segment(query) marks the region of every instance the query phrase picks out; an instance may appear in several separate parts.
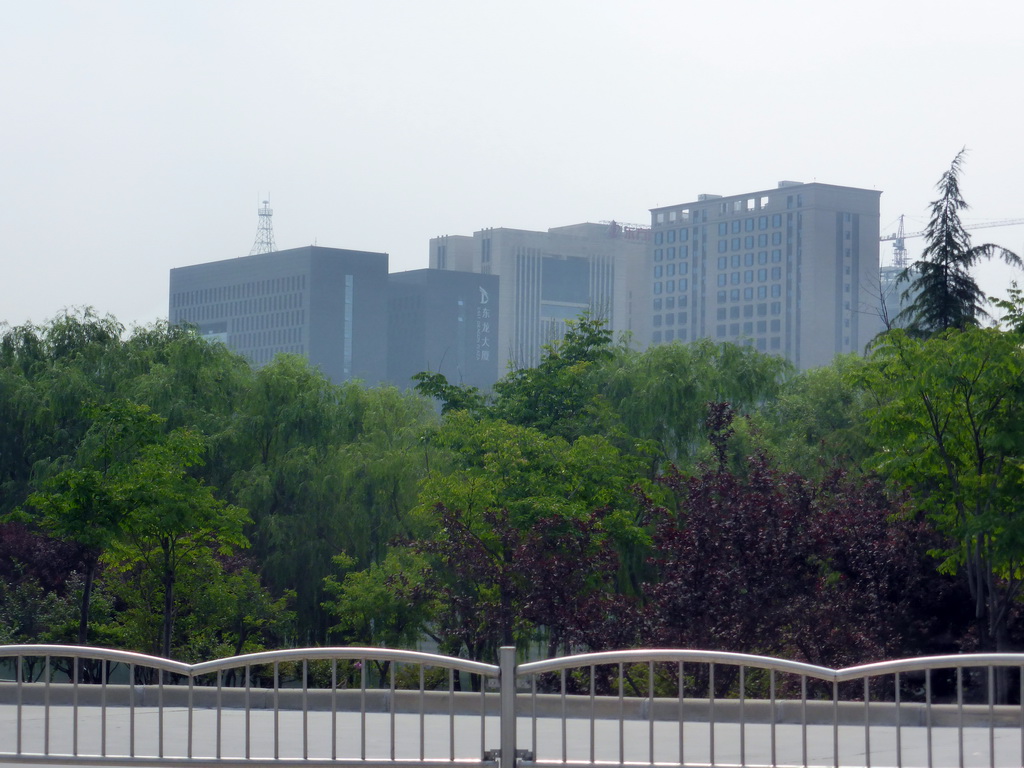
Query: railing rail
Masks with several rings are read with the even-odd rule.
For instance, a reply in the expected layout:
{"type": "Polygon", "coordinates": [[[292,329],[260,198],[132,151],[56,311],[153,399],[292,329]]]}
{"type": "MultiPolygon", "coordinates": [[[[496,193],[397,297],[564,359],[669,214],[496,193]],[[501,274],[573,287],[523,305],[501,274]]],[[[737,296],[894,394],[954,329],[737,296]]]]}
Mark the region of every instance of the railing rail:
{"type": "Polygon", "coordinates": [[[462,765],[534,768],[604,766],[809,765],[908,766],[1024,765],[1024,654],[973,654],[900,659],[837,669],[749,654],[681,649],[642,649],[583,654],[517,664],[515,648],[501,648],[498,665],[418,651],[357,647],[276,650],[190,664],[123,650],[62,645],[0,645],[0,763],[119,765],[307,764],[321,762],[369,766],[462,765]]]}

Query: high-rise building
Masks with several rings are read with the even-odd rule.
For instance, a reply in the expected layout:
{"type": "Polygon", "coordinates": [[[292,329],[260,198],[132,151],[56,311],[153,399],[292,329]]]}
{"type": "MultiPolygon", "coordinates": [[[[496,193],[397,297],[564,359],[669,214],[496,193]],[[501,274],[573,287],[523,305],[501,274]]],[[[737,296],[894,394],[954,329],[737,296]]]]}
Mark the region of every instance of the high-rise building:
{"type": "Polygon", "coordinates": [[[545,232],[503,228],[483,229],[470,236],[443,236],[430,240],[430,268],[437,270],[457,270],[500,276],[497,350],[500,371],[531,365],[538,363],[543,345],[564,335],[567,321],[587,312],[606,321],[614,332],[634,331],[632,319],[636,307],[646,306],[649,287],[643,277],[648,228],[610,223],[586,223],[549,229],[545,232]]]}
{"type": "Polygon", "coordinates": [[[881,329],[879,262],[879,191],[822,184],[782,181],[775,189],[730,196],[700,195],[696,201],[653,209],[647,273],[650,295],[647,327],[637,327],[638,334],[649,343],[693,340],[704,337],[753,345],[759,350],[785,356],[802,369],[828,364],[839,353],[860,352],[881,329]]]}
{"type": "Polygon", "coordinates": [[[423,269],[390,274],[389,279],[388,316],[387,379],[401,388],[412,387],[411,376],[423,371],[445,374],[449,382],[488,390],[498,378],[498,334],[499,280],[497,276],[469,272],[423,269]]]}
{"type": "Polygon", "coordinates": [[[372,384],[386,379],[388,254],[309,246],[172,269],[170,273],[169,320],[171,324],[193,323],[205,337],[216,338],[257,365],[268,363],[276,353],[302,354],[335,383],[356,378],[372,384]]]}

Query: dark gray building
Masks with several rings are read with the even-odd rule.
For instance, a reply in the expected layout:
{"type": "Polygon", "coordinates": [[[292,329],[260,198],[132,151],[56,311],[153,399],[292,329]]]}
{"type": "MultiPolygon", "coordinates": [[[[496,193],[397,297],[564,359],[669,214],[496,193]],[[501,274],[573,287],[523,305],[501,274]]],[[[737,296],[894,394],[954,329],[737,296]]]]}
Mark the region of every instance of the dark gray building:
{"type": "Polygon", "coordinates": [[[499,278],[495,275],[432,269],[421,269],[389,275],[389,319],[387,379],[401,388],[412,386],[411,377],[420,371],[441,372],[452,383],[489,389],[499,376],[498,330],[499,278]]]}
{"type": "Polygon", "coordinates": [[[207,337],[216,338],[257,365],[268,363],[277,353],[302,354],[335,383],[356,378],[373,384],[386,378],[388,254],[309,246],[172,269],[170,274],[169,317],[170,324],[192,323],[207,337]]]}

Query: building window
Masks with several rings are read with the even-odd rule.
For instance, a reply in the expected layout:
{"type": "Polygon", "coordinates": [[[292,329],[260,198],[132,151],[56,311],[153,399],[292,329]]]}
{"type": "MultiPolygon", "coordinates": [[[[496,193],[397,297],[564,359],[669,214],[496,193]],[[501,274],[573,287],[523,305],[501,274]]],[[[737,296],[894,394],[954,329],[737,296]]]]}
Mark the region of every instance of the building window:
{"type": "Polygon", "coordinates": [[[666,256],[667,260],[675,260],[675,247],[669,247],[666,251],[666,256]]]}
{"type": "Polygon", "coordinates": [[[741,225],[742,227],[741,221],[737,219],[737,220],[732,221],[731,230],[733,234],[739,233],[741,230],[741,225]]]}
{"type": "MultiPolygon", "coordinates": [[[[353,334],[353,314],[354,282],[353,275],[345,275],[344,303],[343,356],[343,375],[349,378],[352,374],[353,334]]],[[[489,247],[489,240],[486,241],[489,247]]]]}
{"type": "Polygon", "coordinates": [[[662,339],[662,331],[654,331],[652,334],[652,343],[660,343],[662,339]]]}
{"type": "Polygon", "coordinates": [[[718,226],[718,236],[724,236],[728,234],[728,224],[725,222],[720,222],[718,226]]]}
{"type": "Polygon", "coordinates": [[[737,237],[732,238],[731,245],[731,249],[735,251],[736,250],[740,250],[741,246],[741,238],[737,237]]]}
{"type": "Polygon", "coordinates": [[[661,230],[654,233],[654,244],[659,245],[663,244],[664,240],[664,234],[661,230]]]}
{"type": "Polygon", "coordinates": [[[774,249],[771,253],[771,261],[774,263],[778,263],[782,261],[782,255],[780,249],[774,249]]]}
{"type": "Polygon", "coordinates": [[[777,284],[771,286],[771,295],[773,298],[777,298],[781,296],[781,286],[777,284]]]}
{"type": "Polygon", "coordinates": [[[780,227],[782,224],[782,218],[781,214],[773,214],[772,219],[772,227],[780,227]]]}
{"type": "Polygon", "coordinates": [[[723,239],[718,241],[718,253],[725,253],[728,249],[728,241],[723,239]]]}
{"type": "Polygon", "coordinates": [[[678,239],[682,242],[687,240],[688,236],[689,230],[685,228],[679,229],[679,234],[678,239]]]}
{"type": "Polygon", "coordinates": [[[654,299],[653,304],[653,308],[656,312],[662,309],[662,299],[658,298],[659,299],[654,299]]]}
{"type": "Polygon", "coordinates": [[[654,272],[653,276],[656,278],[661,278],[663,274],[663,268],[660,264],[654,267],[654,272]]]}

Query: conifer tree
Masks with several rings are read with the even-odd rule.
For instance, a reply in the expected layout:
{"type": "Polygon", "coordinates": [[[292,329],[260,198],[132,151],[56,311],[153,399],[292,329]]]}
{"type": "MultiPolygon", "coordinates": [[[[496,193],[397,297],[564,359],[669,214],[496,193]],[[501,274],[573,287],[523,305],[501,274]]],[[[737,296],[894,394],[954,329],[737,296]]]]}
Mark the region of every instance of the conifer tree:
{"type": "Polygon", "coordinates": [[[906,323],[909,331],[916,336],[930,336],[948,329],[976,326],[989,315],[984,308],[986,296],[970,273],[970,269],[980,260],[998,256],[1010,265],[1021,266],[1021,257],[1006,249],[990,243],[973,246],[969,235],[960,218],[961,212],[969,208],[960,191],[960,175],[966,152],[965,147],[956,156],[938,183],[939,198],[931,203],[931,217],[925,231],[926,245],[919,260],[901,274],[897,283],[912,283],[902,294],[905,301],[913,296],[913,300],[896,319],[906,323]]]}

